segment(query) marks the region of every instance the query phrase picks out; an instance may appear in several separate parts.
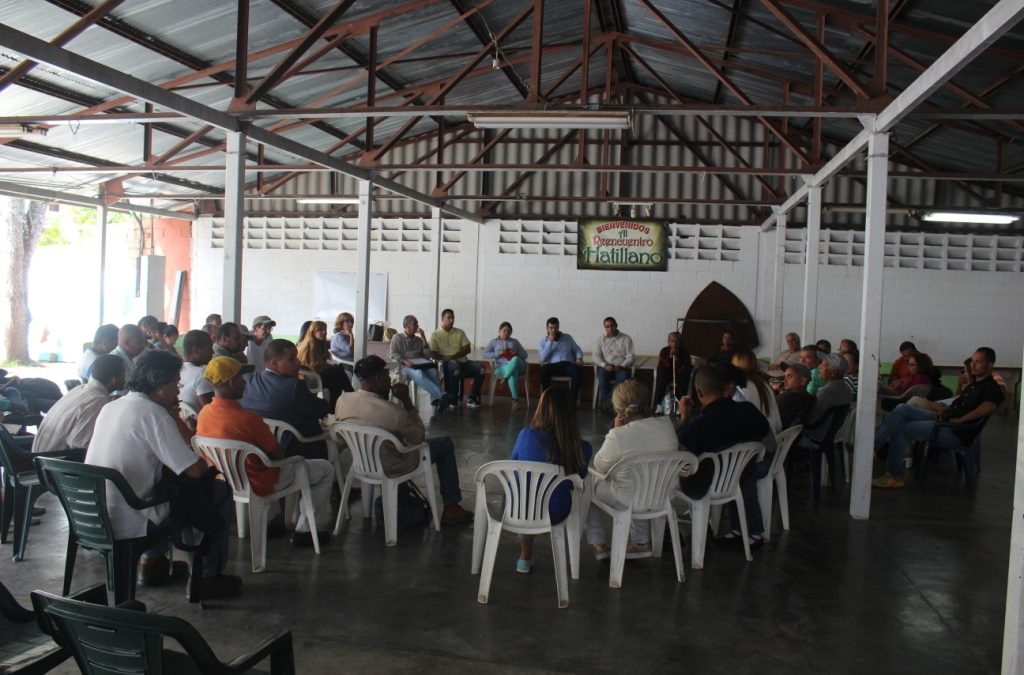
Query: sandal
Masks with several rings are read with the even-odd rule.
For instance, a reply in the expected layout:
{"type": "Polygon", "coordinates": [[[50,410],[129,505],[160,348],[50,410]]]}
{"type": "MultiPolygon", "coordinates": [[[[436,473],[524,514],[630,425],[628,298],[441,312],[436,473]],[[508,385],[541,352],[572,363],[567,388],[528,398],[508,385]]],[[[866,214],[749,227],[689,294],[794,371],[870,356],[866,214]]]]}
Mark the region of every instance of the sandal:
{"type": "Polygon", "coordinates": [[[627,546],[625,559],[639,559],[652,557],[653,553],[650,543],[644,544],[639,544],[631,543],[627,546]]]}
{"type": "Polygon", "coordinates": [[[516,571],[521,574],[528,574],[531,572],[534,562],[532,559],[527,560],[521,559],[517,559],[516,571]]]}
{"type": "Polygon", "coordinates": [[[593,547],[596,560],[600,561],[608,559],[610,556],[610,550],[608,546],[604,544],[598,544],[593,547]]]}

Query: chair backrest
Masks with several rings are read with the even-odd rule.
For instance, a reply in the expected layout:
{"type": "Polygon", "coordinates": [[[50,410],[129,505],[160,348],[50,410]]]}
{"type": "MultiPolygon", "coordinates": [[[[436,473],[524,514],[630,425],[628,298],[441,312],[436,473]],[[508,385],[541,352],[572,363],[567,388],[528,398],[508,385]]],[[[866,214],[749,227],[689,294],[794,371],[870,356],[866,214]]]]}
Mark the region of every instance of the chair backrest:
{"type": "Polygon", "coordinates": [[[477,490],[483,491],[486,477],[493,476],[502,488],[505,496],[502,520],[505,524],[525,528],[550,526],[549,502],[553,492],[563,480],[567,480],[561,466],[540,462],[508,460],[500,460],[487,463],[479,467],[475,476],[477,490]]]}
{"type": "Polygon", "coordinates": [[[196,630],[184,620],[174,617],[162,616],[129,609],[102,606],[62,597],[41,591],[33,591],[32,600],[37,612],[44,613],[49,617],[61,643],[67,645],[82,673],[87,675],[114,673],[124,674],[145,673],[159,675],[165,671],[163,659],[163,639],[168,636],[181,644],[203,672],[214,672],[219,663],[211,649],[196,630]]]}
{"type": "Polygon", "coordinates": [[[262,463],[267,464],[270,460],[262,450],[251,444],[240,441],[199,436],[195,436],[192,440],[192,446],[195,452],[216,468],[223,476],[235,494],[242,496],[250,496],[250,483],[245,467],[246,458],[250,455],[256,455],[262,463]]]}
{"type": "Polygon", "coordinates": [[[131,490],[122,475],[113,469],[46,457],[35,457],[41,482],[52,492],[56,494],[67,516],[71,535],[80,546],[99,551],[112,551],[114,546],[113,528],[108,514],[106,485],[109,480],[124,493],[131,490]]]}
{"type": "Polygon", "coordinates": [[[284,421],[271,418],[264,417],[263,420],[281,444],[284,445],[286,441],[286,435],[290,435],[297,441],[301,443],[309,442],[323,437],[322,435],[318,437],[311,437],[305,436],[301,433],[292,425],[284,421]]]}
{"type": "Polygon", "coordinates": [[[11,454],[13,454],[16,442],[14,438],[1,423],[0,425],[0,466],[3,470],[4,475],[8,480],[13,481],[14,477],[18,472],[14,470],[11,454]]]}
{"type": "Polygon", "coordinates": [[[770,472],[768,475],[771,479],[778,475],[783,469],[786,458],[793,444],[803,431],[803,425],[796,425],[785,429],[776,436],[776,450],[774,455],[770,472]]]}
{"type": "Polygon", "coordinates": [[[674,490],[679,487],[679,476],[681,472],[689,474],[696,470],[697,457],[688,451],[669,450],[637,453],[631,454],[622,459],[608,470],[608,479],[611,483],[621,474],[628,474],[632,479],[634,488],[631,508],[634,513],[639,512],[659,511],[668,503],[674,490]]]}
{"type": "Polygon", "coordinates": [[[763,455],[765,448],[761,442],[747,442],[737,444],[721,451],[704,453],[698,457],[699,461],[712,461],[714,465],[714,474],[711,485],[707,494],[712,499],[729,496],[735,492],[742,472],[752,458],[756,455],[763,455]]]}
{"type": "Polygon", "coordinates": [[[384,472],[380,459],[380,448],[386,442],[390,442],[397,449],[404,447],[400,440],[389,432],[378,428],[346,422],[337,422],[330,427],[330,435],[336,439],[343,441],[349,449],[352,457],[353,467],[361,475],[383,477],[384,472]]]}
{"type": "Polygon", "coordinates": [[[195,430],[198,413],[193,407],[182,401],[178,401],[178,410],[179,418],[188,425],[190,429],[195,430]]]}
{"type": "Polygon", "coordinates": [[[915,385],[910,387],[899,396],[898,401],[901,402],[905,402],[914,396],[918,396],[926,398],[928,397],[932,389],[932,385],[927,383],[915,385]]]}
{"type": "Polygon", "coordinates": [[[841,404],[827,409],[818,419],[813,422],[803,424],[804,431],[803,438],[811,444],[807,447],[823,448],[830,447],[852,407],[852,404],[841,404]],[[826,432],[820,437],[820,441],[814,439],[815,433],[808,433],[817,431],[824,428],[826,432]]]}

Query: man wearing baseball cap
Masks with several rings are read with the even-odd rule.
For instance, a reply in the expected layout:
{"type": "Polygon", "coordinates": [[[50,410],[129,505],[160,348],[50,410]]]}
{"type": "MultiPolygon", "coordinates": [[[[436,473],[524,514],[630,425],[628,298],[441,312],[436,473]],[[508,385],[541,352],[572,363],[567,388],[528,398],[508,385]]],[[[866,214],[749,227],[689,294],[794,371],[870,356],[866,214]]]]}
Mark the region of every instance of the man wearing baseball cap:
{"type": "MultiPolygon", "coordinates": [[[[200,411],[197,422],[197,435],[246,442],[260,448],[273,460],[283,459],[285,455],[274,435],[260,416],[243,409],[239,403],[245,388],[242,372],[251,368],[230,357],[219,356],[212,359],[206,367],[204,377],[213,385],[215,394],[212,402],[200,411]]],[[[330,496],[334,471],[330,461],[319,459],[306,459],[305,463],[309,480],[320,542],[324,543],[329,538],[331,517],[330,496]]],[[[294,480],[294,465],[289,464],[278,468],[266,466],[255,457],[251,456],[246,459],[246,470],[253,492],[260,496],[266,496],[290,486],[294,480]]],[[[295,547],[312,547],[312,534],[304,511],[300,516],[291,541],[295,547]]]]}
{"type": "Polygon", "coordinates": [[[253,320],[252,325],[251,338],[245,348],[245,355],[249,364],[253,365],[257,372],[263,370],[264,366],[264,351],[267,344],[272,338],[272,329],[276,326],[276,322],[266,315],[259,315],[253,320]]]}
{"type": "MultiPolygon", "coordinates": [[[[355,423],[381,429],[392,433],[405,445],[416,444],[424,441],[429,445],[431,461],[436,466],[444,508],[441,517],[442,524],[448,525],[471,522],[474,515],[460,506],[461,497],[458,472],[453,443],[449,437],[425,438],[425,428],[416,408],[410,398],[407,385],[401,383],[392,385],[386,362],[375,354],[355,362],[354,371],[362,389],[338,399],[335,414],[338,421],[355,423]],[[394,395],[399,404],[388,401],[389,393],[394,395]]],[[[403,453],[385,443],[380,452],[381,463],[386,475],[397,476],[410,472],[419,464],[418,453],[403,453]]]]}

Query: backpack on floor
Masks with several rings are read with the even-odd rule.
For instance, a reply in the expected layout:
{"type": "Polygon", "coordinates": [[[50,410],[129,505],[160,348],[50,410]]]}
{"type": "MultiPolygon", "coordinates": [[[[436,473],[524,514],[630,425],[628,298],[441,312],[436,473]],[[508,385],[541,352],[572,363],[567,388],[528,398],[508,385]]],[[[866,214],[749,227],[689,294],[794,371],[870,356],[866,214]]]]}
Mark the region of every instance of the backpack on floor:
{"type": "MultiPolygon", "coordinates": [[[[428,522],[431,517],[431,511],[429,503],[418,488],[410,480],[397,485],[397,524],[400,529],[407,529],[420,526],[428,522]]],[[[376,497],[374,504],[374,516],[378,525],[383,527],[384,521],[382,497],[376,497]]]]}

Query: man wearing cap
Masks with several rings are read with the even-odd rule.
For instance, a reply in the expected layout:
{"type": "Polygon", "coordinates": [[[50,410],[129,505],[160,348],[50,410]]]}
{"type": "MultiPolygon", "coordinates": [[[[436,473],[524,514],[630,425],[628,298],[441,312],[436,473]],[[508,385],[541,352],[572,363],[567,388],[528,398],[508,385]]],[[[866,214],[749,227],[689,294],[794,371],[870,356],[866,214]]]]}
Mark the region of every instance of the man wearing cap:
{"type": "Polygon", "coordinates": [[[245,348],[245,357],[249,364],[253,365],[257,372],[263,370],[264,366],[264,353],[267,345],[272,338],[272,331],[276,324],[269,316],[263,315],[259,315],[253,320],[251,338],[245,348]]]}
{"type": "MultiPolygon", "coordinates": [[[[426,438],[424,425],[409,395],[408,387],[404,384],[392,385],[385,361],[375,354],[357,361],[353,370],[361,385],[361,390],[341,397],[337,403],[335,414],[338,421],[351,422],[381,429],[393,433],[405,446],[426,441],[429,447],[431,460],[437,471],[444,508],[440,518],[445,525],[471,522],[473,514],[460,506],[461,496],[456,458],[452,441],[447,437],[426,438]],[[396,404],[387,400],[390,392],[400,403],[396,404]]],[[[397,476],[411,471],[418,465],[419,457],[416,453],[402,453],[385,443],[380,452],[381,463],[386,475],[397,476]]]]}
{"type": "MultiPolygon", "coordinates": [[[[211,402],[200,411],[197,422],[197,435],[249,443],[261,449],[273,460],[283,459],[285,455],[274,435],[260,416],[243,409],[239,401],[242,397],[246,386],[242,373],[243,366],[235,358],[214,357],[204,369],[204,378],[214,387],[215,395],[211,402]]],[[[333,464],[324,459],[306,459],[305,463],[312,495],[319,541],[324,543],[330,536],[329,526],[331,517],[330,496],[334,474],[333,464]]],[[[267,467],[255,457],[246,458],[245,467],[253,492],[260,496],[266,496],[290,486],[294,480],[294,465],[288,464],[281,467],[267,467]]],[[[305,512],[300,517],[291,541],[294,547],[313,546],[311,531],[305,512]]]]}
{"type": "Polygon", "coordinates": [[[213,357],[213,344],[208,334],[200,330],[191,330],[186,333],[183,343],[184,358],[179,386],[179,400],[198,412],[211,401],[214,391],[213,385],[203,377],[206,366],[213,357]]]}
{"type": "Polygon", "coordinates": [[[93,362],[89,381],[84,385],[76,387],[56,402],[43,418],[32,445],[32,453],[37,454],[73,450],[72,454],[63,455],[64,458],[82,461],[91,440],[96,420],[102,408],[114,399],[112,392],[125,388],[125,373],[123,361],[114,355],[105,354],[100,356],[93,362]]]}
{"type": "Polygon", "coordinates": [[[216,337],[213,342],[213,356],[225,356],[236,358],[243,348],[243,337],[242,332],[238,324],[233,322],[225,322],[216,330],[216,337]]]}
{"type": "Polygon", "coordinates": [[[778,395],[777,402],[783,429],[796,424],[815,403],[815,397],[807,392],[807,386],[812,374],[806,366],[798,362],[793,364],[785,363],[784,384],[783,391],[778,395]]]}
{"type": "MultiPolygon", "coordinates": [[[[245,391],[241,399],[241,407],[263,417],[285,422],[293,426],[304,437],[317,437],[324,433],[319,421],[331,411],[328,402],[316,397],[298,377],[299,367],[296,345],[282,338],[268,341],[264,354],[265,369],[247,376],[245,391]]],[[[282,443],[286,454],[321,459],[327,459],[327,446],[323,439],[302,443],[287,433],[282,443]]]]}

